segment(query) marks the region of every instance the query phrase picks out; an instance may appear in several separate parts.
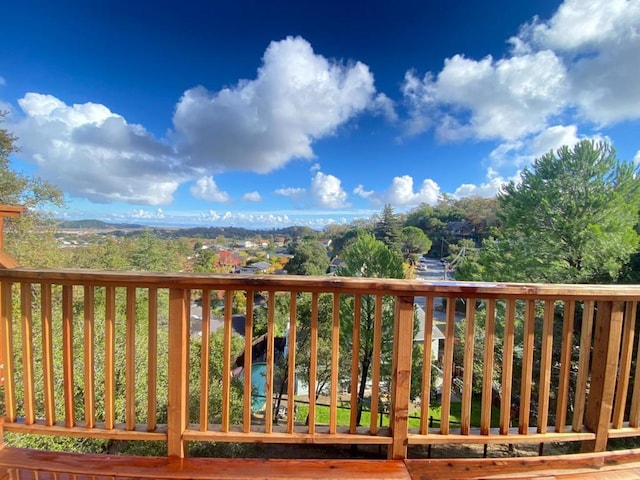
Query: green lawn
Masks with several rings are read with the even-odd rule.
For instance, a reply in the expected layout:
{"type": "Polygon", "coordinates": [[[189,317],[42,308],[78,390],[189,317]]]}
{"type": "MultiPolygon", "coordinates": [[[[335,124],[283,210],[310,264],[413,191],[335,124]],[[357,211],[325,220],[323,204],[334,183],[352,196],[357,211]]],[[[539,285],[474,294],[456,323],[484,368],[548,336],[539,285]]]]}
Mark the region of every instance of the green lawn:
{"type": "MultiPolygon", "coordinates": [[[[479,427],[481,414],[481,404],[480,399],[474,399],[472,403],[471,421],[471,425],[475,427],[479,427]]],[[[329,406],[316,405],[316,424],[329,424],[329,406]]],[[[337,417],[337,422],[338,426],[349,426],[350,418],[350,410],[347,406],[346,408],[338,408],[337,417]]],[[[461,403],[452,403],[449,418],[453,428],[460,419],[461,409],[461,403]]],[[[296,422],[305,423],[308,412],[308,405],[298,403],[298,410],[296,422]]],[[[441,406],[429,408],[429,416],[434,417],[433,427],[439,427],[439,420],[441,417],[441,406]]],[[[499,410],[492,407],[492,417],[491,426],[496,428],[499,424],[499,410]]],[[[362,412],[361,426],[367,426],[370,424],[370,413],[367,409],[362,412]]],[[[409,428],[420,428],[420,419],[412,416],[409,419],[409,428]]],[[[389,416],[383,413],[383,426],[389,426],[389,416]]]]}

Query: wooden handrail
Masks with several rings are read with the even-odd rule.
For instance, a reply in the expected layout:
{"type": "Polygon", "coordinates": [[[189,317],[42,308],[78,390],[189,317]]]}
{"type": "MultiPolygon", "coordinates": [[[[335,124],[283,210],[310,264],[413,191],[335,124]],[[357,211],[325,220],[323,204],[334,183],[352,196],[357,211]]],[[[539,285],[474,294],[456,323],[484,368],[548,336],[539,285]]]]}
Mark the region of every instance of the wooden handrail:
{"type": "Polygon", "coordinates": [[[615,436],[640,436],[640,388],[618,377],[618,364],[623,375],[640,377],[638,364],[630,361],[634,347],[633,332],[640,286],[594,285],[498,284],[328,277],[221,275],[16,268],[0,270],[0,337],[5,365],[5,431],[113,439],[166,441],[168,456],[184,457],[188,441],[366,444],[387,445],[389,459],[406,459],[408,446],[453,443],[525,443],[579,441],[587,451],[601,451],[615,436]],[[242,324],[253,331],[253,309],[266,309],[264,414],[257,417],[252,410],[253,386],[249,380],[254,360],[252,331],[243,350],[234,349],[233,308],[249,314],[242,324]],[[426,406],[412,405],[410,391],[418,392],[426,405],[434,387],[428,372],[412,377],[414,345],[414,303],[422,297],[425,305],[423,365],[437,364],[442,372],[440,429],[428,428],[426,406]],[[208,327],[215,321],[208,310],[203,317],[207,333],[199,336],[190,331],[192,297],[202,296],[205,309],[217,292],[224,301],[221,336],[209,335],[208,327]],[[291,383],[301,374],[302,362],[306,362],[309,418],[306,424],[292,417],[296,400],[294,386],[275,388],[279,372],[286,372],[291,383]],[[446,311],[442,313],[444,339],[441,356],[432,355],[432,327],[441,325],[433,319],[440,307],[440,298],[446,299],[446,311]],[[355,391],[370,380],[370,418],[357,425],[355,410],[365,401],[355,391]],[[373,341],[371,377],[362,379],[360,372],[360,346],[373,341]],[[233,358],[243,358],[247,384],[232,395],[233,358]],[[290,356],[280,362],[275,347],[287,321],[290,356]],[[286,424],[278,425],[275,395],[284,392],[288,411],[286,424]],[[340,402],[347,402],[352,410],[348,423],[339,423],[337,413],[340,402]],[[562,322],[561,353],[554,352],[554,322],[562,322]],[[159,391],[160,364],[168,364],[168,389],[159,391]],[[326,380],[326,401],[316,400],[316,387],[326,380]],[[459,422],[452,419],[456,396],[461,398],[459,422]],[[582,335],[572,335],[576,316],[581,316],[582,335]],[[484,335],[489,349],[473,348],[479,335],[484,335]],[[238,291],[247,295],[247,305],[235,305],[238,291]],[[522,352],[522,367],[515,370],[514,352],[522,352]],[[422,416],[419,427],[410,426],[409,415],[422,416]],[[140,332],[148,331],[149,342],[135,341],[140,332]],[[263,291],[266,301],[253,303],[255,293],[263,291]],[[351,395],[340,394],[340,385],[351,385],[351,395]],[[208,393],[213,387],[221,390],[215,401],[208,393]],[[50,357],[62,348],[60,365],[50,357]],[[99,418],[95,404],[104,405],[104,416],[99,418]],[[464,330],[456,327],[464,316],[468,320],[464,330]],[[95,368],[104,362],[104,369],[99,380],[95,368]],[[147,375],[141,382],[138,368],[144,368],[147,375]],[[495,356],[500,350],[505,357],[499,363],[495,356]],[[592,336],[594,362],[589,362],[592,336]],[[502,395],[494,400],[494,386],[502,395]],[[276,309],[287,304],[288,313],[276,309]],[[201,354],[191,357],[194,346],[201,354]],[[364,341],[365,329],[372,335],[364,341]],[[464,333],[456,340],[456,329],[464,333]],[[455,308],[464,301],[465,309],[455,308]],[[341,330],[351,324],[349,333],[341,330]]]}

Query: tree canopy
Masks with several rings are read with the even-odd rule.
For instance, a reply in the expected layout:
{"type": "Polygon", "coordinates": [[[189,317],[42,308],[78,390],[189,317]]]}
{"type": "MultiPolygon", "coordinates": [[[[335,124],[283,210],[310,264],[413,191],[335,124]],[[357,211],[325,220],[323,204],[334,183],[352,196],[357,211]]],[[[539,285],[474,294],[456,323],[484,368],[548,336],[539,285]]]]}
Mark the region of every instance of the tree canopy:
{"type": "Polygon", "coordinates": [[[520,183],[511,182],[498,197],[501,226],[498,236],[484,242],[479,261],[481,268],[472,270],[483,280],[564,283],[601,283],[615,280],[632,253],[637,250],[639,237],[634,228],[637,223],[640,204],[640,192],[633,165],[619,161],[613,148],[607,143],[583,140],[572,148],[565,146],[542,156],[522,172],[520,183]]]}
{"type": "Polygon", "coordinates": [[[316,240],[304,240],[294,244],[291,248],[291,253],[293,256],[286,265],[287,272],[291,274],[306,275],[322,275],[326,274],[329,264],[329,260],[326,249],[323,244],[316,240]]]}

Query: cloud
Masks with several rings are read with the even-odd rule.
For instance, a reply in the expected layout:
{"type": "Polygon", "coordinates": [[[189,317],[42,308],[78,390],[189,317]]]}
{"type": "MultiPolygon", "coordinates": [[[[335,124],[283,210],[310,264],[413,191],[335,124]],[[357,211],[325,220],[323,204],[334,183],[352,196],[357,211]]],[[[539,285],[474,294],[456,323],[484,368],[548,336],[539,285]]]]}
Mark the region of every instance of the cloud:
{"type": "Polygon", "coordinates": [[[307,41],[299,37],[289,37],[284,40],[272,43],[266,48],[256,79],[244,80],[233,86],[213,93],[201,86],[186,90],[176,106],[173,121],[180,151],[190,166],[216,172],[235,170],[268,173],[283,166],[295,158],[314,159],[312,144],[315,140],[335,134],[338,128],[359,114],[383,101],[376,99],[373,75],[365,64],[359,62],[344,64],[331,61],[315,53],[307,41]]]}
{"type": "Polygon", "coordinates": [[[155,211],[148,211],[141,209],[136,210],[132,212],[128,215],[128,218],[137,219],[142,219],[146,220],[153,219],[160,220],[165,218],[164,212],[160,207],[155,211]]]}
{"type": "Polygon", "coordinates": [[[499,193],[503,185],[511,180],[519,181],[519,171],[512,179],[505,179],[499,175],[496,171],[490,168],[487,173],[487,181],[479,185],[469,184],[463,184],[455,190],[453,196],[457,198],[470,197],[493,197],[499,193]]]}
{"type": "Polygon", "coordinates": [[[215,182],[213,176],[205,176],[197,180],[190,190],[193,196],[210,202],[227,203],[231,200],[227,192],[221,191],[215,182]]]}
{"type": "Polygon", "coordinates": [[[493,139],[512,142],[543,131],[563,117],[568,117],[572,121],[591,122],[599,126],[640,118],[640,64],[637,60],[640,49],[640,3],[635,0],[566,0],[548,21],[537,18],[522,26],[518,34],[510,39],[512,48],[507,57],[497,60],[490,56],[477,60],[458,55],[446,59],[443,69],[439,73],[427,72],[421,79],[413,69],[406,73],[402,91],[405,103],[408,107],[408,117],[405,121],[405,135],[411,136],[433,129],[441,140],[454,141],[471,138],[484,140],[493,139]]]}
{"type": "Polygon", "coordinates": [[[245,201],[258,202],[262,201],[262,198],[259,192],[255,191],[251,192],[248,192],[243,195],[242,200],[245,201]]]}
{"type": "Polygon", "coordinates": [[[633,159],[633,161],[636,165],[640,165],[640,149],[635,155],[633,159]]]}
{"type": "Polygon", "coordinates": [[[317,171],[311,180],[309,188],[294,187],[282,188],[275,191],[276,194],[289,197],[296,208],[318,207],[333,209],[345,208],[350,206],[346,201],[348,196],[341,185],[341,180],[332,175],[317,171]]]}
{"type": "Polygon", "coordinates": [[[424,203],[434,205],[438,202],[440,195],[440,188],[436,182],[431,179],[425,179],[417,192],[414,189],[414,178],[408,175],[393,178],[391,186],[384,192],[380,194],[373,191],[366,191],[362,185],[358,185],[354,190],[354,194],[370,200],[375,205],[390,204],[395,207],[412,207],[424,203]]]}
{"type": "Polygon", "coordinates": [[[341,208],[349,206],[346,202],[347,194],[341,187],[341,180],[334,176],[317,171],[311,182],[310,193],[315,206],[323,207],[333,209],[341,208]]]}
{"type": "Polygon", "coordinates": [[[548,118],[560,112],[566,92],[566,73],[561,61],[553,52],[543,51],[495,61],[490,55],[479,61],[458,55],[446,60],[443,70],[435,78],[430,72],[420,80],[413,71],[407,72],[403,86],[403,93],[409,106],[410,116],[407,125],[407,134],[418,134],[433,126],[439,138],[448,141],[471,138],[486,139],[516,139],[544,128],[548,118]]]}
{"type": "Polygon", "coordinates": [[[5,78],[4,77],[0,75],[0,86],[6,86],[7,83],[5,78]]]}
{"type": "Polygon", "coordinates": [[[71,196],[82,197],[98,203],[107,203],[115,201],[146,205],[163,205],[171,202],[175,191],[185,175],[171,146],[155,138],[140,125],[127,123],[123,117],[112,112],[105,105],[90,103],[68,105],[54,96],[28,92],[18,103],[22,111],[22,116],[12,115],[10,129],[20,137],[21,155],[37,165],[39,175],[58,186],[71,196]]]}

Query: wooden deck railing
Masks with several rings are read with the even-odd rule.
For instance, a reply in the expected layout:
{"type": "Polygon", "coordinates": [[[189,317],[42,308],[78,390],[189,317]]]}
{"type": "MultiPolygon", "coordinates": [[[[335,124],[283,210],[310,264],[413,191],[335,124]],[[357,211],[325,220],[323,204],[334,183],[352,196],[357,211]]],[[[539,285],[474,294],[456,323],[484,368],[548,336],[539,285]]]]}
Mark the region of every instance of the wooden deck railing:
{"type": "Polygon", "coordinates": [[[0,349],[4,366],[4,430],[10,432],[122,440],[160,440],[166,442],[168,456],[184,457],[187,441],[259,442],[387,445],[389,458],[406,458],[408,445],[583,442],[583,450],[604,451],[609,438],[640,435],[640,372],[634,335],[640,286],[485,284],[329,277],[210,275],[13,268],[0,270],[0,349]],[[247,374],[243,386],[230,374],[243,364],[244,372],[253,372],[255,330],[264,331],[264,408],[254,412],[256,387],[247,374]],[[424,304],[424,347],[421,358],[415,358],[415,303],[424,304]],[[432,329],[442,308],[444,340],[440,359],[432,355],[432,329]],[[439,428],[429,428],[430,407],[435,390],[441,391],[439,428]],[[371,345],[371,377],[362,381],[360,351],[371,345]],[[368,383],[365,413],[358,423],[359,385],[368,383]],[[210,304],[219,305],[223,328],[214,333],[210,304]],[[202,319],[194,324],[190,313],[195,298],[202,301],[202,319]],[[280,397],[286,401],[287,415],[281,420],[275,407],[280,397]],[[430,375],[435,361],[441,366],[442,377],[430,375]],[[460,414],[454,423],[452,405],[460,402],[460,414]],[[338,415],[341,406],[351,409],[347,419],[338,415]],[[308,396],[295,388],[307,385],[308,396]],[[283,376],[300,380],[282,383],[283,376]],[[244,341],[233,329],[245,331],[244,341]],[[278,340],[286,336],[286,351],[278,340]]]}

